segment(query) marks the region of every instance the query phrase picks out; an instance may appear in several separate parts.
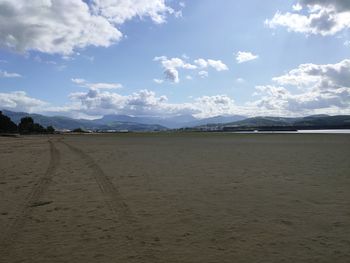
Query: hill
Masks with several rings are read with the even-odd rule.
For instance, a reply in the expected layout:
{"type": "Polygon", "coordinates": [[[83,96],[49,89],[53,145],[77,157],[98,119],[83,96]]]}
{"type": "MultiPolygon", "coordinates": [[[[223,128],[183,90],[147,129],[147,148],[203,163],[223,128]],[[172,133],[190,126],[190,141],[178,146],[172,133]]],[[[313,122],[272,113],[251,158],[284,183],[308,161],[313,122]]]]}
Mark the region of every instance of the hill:
{"type": "Polygon", "coordinates": [[[15,112],[3,110],[4,115],[11,117],[12,121],[18,124],[23,117],[32,117],[35,122],[43,126],[52,126],[56,129],[61,130],[72,130],[78,128],[89,130],[104,130],[102,131],[111,130],[118,130],[141,131],[145,131],[166,130],[167,128],[163,126],[154,124],[154,125],[132,122],[120,121],[122,122],[115,121],[103,123],[95,120],[75,119],[59,116],[46,116],[38,114],[33,114],[22,112],[15,112]]]}
{"type": "Polygon", "coordinates": [[[246,118],[246,117],[238,115],[226,116],[215,116],[215,117],[199,119],[194,117],[191,115],[181,115],[169,117],[142,117],[138,116],[118,115],[106,115],[99,119],[93,120],[97,123],[105,125],[114,122],[133,122],[143,124],[155,124],[167,127],[168,128],[173,129],[185,127],[193,127],[201,125],[214,124],[221,123],[225,123],[242,120],[246,118]]]}
{"type": "Polygon", "coordinates": [[[312,116],[302,117],[296,118],[274,117],[257,117],[249,118],[239,121],[222,124],[210,125],[203,125],[195,127],[195,129],[206,130],[204,129],[217,130],[233,130],[231,131],[240,130],[284,130],[307,129],[350,129],[350,115],[339,115],[335,116],[321,115],[314,115],[312,116]]]}

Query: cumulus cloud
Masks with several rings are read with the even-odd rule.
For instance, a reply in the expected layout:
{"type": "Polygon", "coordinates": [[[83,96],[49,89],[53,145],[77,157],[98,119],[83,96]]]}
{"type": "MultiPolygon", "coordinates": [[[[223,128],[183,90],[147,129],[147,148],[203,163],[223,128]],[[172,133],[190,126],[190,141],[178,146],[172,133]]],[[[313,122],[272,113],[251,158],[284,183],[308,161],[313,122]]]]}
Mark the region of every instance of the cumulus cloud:
{"type": "Polygon", "coordinates": [[[164,23],[166,20],[166,15],[174,13],[173,9],[166,5],[164,0],[93,0],[92,9],[93,7],[94,14],[98,14],[106,18],[110,21],[117,24],[121,24],[128,20],[132,19],[134,17],[149,17],[156,23],[164,23]]]}
{"type": "Polygon", "coordinates": [[[350,10],[350,2],[346,0],[300,0],[300,3],[304,5],[310,6],[314,6],[316,5],[328,7],[333,7],[338,11],[340,12],[350,10]]]}
{"type": "Polygon", "coordinates": [[[141,90],[128,95],[121,95],[115,92],[95,90],[90,90],[86,92],[73,93],[70,96],[75,111],[82,112],[89,115],[120,114],[143,116],[167,116],[181,114],[190,114],[195,113],[195,109],[190,104],[176,104],[168,103],[168,100],[166,96],[157,96],[154,91],[145,90],[141,90]]]}
{"type": "Polygon", "coordinates": [[[194,69],[198,68],[194,65],[186,62],[183,59],[179,58],[168,58],[165,56],[159,56],[161,57],[156,57],[152,60],[156,61],[160,61],[161,64],[164,70],[164,78],[174,83],[178,83],[180,82],[178,69],[194,69]]]}
{"type": "Polygon", "coordinates": [[[206,71],[199,71],[198,74],[201,78],[207,78],[208,76],[208,72],[206,71]]]}
{"type": "Polygon", "coordinates": [[[174,83],[180,83],[179,73],[179,69],[188,70],[200,70],[198,73],[200,77],[204,77],[208,75],[208,72],[203,70],[209,68],[209,67],[213,68],[217,71],[221,71],[228,70],[228,67],[220,60],[207,59],[202,59],[202,58],[194,60],[193,64],[187,62],[184,60],[190,59],[186,56],[183,56],[183,59],[179,58],[168,58],[165,56],[160,56],[153,59],[155,61],[160,61],[161,64],[164,70],[164,78],[174,83]]]}
{"type": "Polygon", "coordinates": [[[71,81],[81,87],[85,87],[91,89],[118,89],[123,87],[122,84],[118,83],[103,83],[105,82],[99,83],[93,83],[89,82],[84,79],[78,78],[72,78],[71,81]]]}
{"type": "Polygon", "coordinates": [[[240,51],[236,53],[236,59],[237,63],[242,63],[257,59],[259,57],[258,55],[254,55],[254,54],[250,52],[246,52],[240,51]]]}
{"type": "Polygon", "coordinates": [[[163,117],[187,114],[191,114],[200,118],[209,117],[226,114],[238,114],[243,112],[243,110],[235,104],[234,100],[226,95],[205,96],[194,98],[191,102],[178,104],[169,102],[167,96],[157,96],[155,92],[147,90],[143,90],[124,96],[117,93],[106,91],[91,90],[87,92],[73,93],[70,97],[75,105],[75,109],[88,115],[121,114],[143,116],[158,116],[163,117]]]}
{"type": "Polygon", "coordinates": [[[201,68],[206,68],[211,67],[215,69],[217,71],[224,71],[228,70],[228,66],[225,64],[220,60],[207,59],[199,58],[193,62],[201,68]]]}
{"type": "Polygon", "coordinates": [[[347,59],[335,64],[326,64],[322,65],[312,64],[303,64],[284,75],[273,78],[273,81],[279,85],[289,86],[298,88],[298,92],[293,93],[284,86],[269,85],[256,87],[256,94],[261,98],[252,103],[254,106],[264,108],[270,110],[282,110],[291,113],[311,113],[323,110],[323,112],[338,112],[349,113],[350,105],[350,60],[347,59]]]}
{"type": "Polygon", "coordinates": [[[22,77],[21,75],[17,73],[13,73],[1,70],[0,71],[0,78],[17,78],[22,77]]]}
{"type": "Polygon", "coordinates": [[[161,79],[154,78],[153,81],[158,84],[162,84],[164,81],[165,80],[161,79]]]}
{"type": "Polygon", "coordinates": [[[226,95],[217,95],[213,96],[203,96],[195,99],[195,103],[193,104],[198,108],[199,114],[198,112],[197,117],[209,117],[221,115],[229,115],[238,114],[242,112],[242,108],[241,110],[237,105],[236,106],[234,100],[226,95]]]}
{"type": "Polygon", "coordinates": [[[163,67],[166,68],[175,68],[191,69],[195,69],[197,68],[196,66],[189,63],[187,63],[183,60],[179,58],[169,58],[169,59],[165,56],[159,56],[161,57],[156,57],[155,56],[154,61],[160,61],[163,67]]]}
{"type": "Polygon", "coordinates": [[[298,11],[297,12],[302,10],[304,8],[298,3],[292,6],[292,7],[294,11],[298,11]]]}
{"type": "Polygon", "coordinates": [[[350,7],[349,1],[339,0],[300,0],[293,8],[294,12],[289,12],[285,13],[277,12],[272,19],[266,19],[265,24],[271,28],[275,28],[279,26],[285,27],[290,31],[308,34],[323,35],[321,36],[333,35],[339,32],[350,28],[350,7]],[[305,9],[307,10],[302,13],[298,13],[305,9]]]}
{"type": "Polygon", "coordinates": [[[307,64],[302,64],[297,68],[290,71],[286,74],[278,77],[273,78],[273,81],[281,85],[291,85],[299,87],[305,87],[314,86],[320,89],[326,89],[331,87],[335,88],[346,87],[350,87],[350,59],[346,59],[334,64],[321,64],[321,65],[309,63],[307,64]]]}
{"type": "Polygon", "coordinates": [[[108,90],[90,89],[82,92],[74,92],[69,95],[70,102],[63,106],[53,106],[47,103],[37,99],[29,97],[25,92],[0,93],[0,109],[5,109],[17,111],[34,112],[50,114],[89,118],[109,114],[121,114],[139,116],[150,116],[167,117],[181,115],[193,115],[197,117],[210,117],[225,114],[239,114],[243,112],[234,102],[234,100],[226,95],[204,96],[196,98],[192,98],[190,102],[178,103],[171,103],[165,95],[158,95],[154,92],[146,89],[137,91],[127,95],[122,95],[114,91],[108,90]]]}
{"type": "Polygon", "coordinates": [[[154,91],[142,90],[126,95],[119,94],[117,90],[91,87],[85,83],[92,84],[85,80],[78,78],[71,80],[78,85],[90,89],[70,94],[70,102],[64,106],[54,107],[40,100],[30,97],[24,92],[0,93],[0,108],[18,111],[41,112],[53,112],[71,116],[99,116],[107,114],[121,114],[143,116],[160,116],[164,117],[185,114],[190,114],[201,118],[221,115],[240,114],[250,116],[263,115],[303,115],[323,113],[334,114],[350,114],[350,59],[346,59],[337,63],[331,64],[303,64],[283,75],[273,78],[271,84],[258,86],[252,100],[244,105],[237,105],[232,97],[223,94],[193,98],[189,102],[181,103],[172,103],[165,95],[157,95],[154,91]]]}
{"type": "Polygon", "coordinates": [[[0,0],[0,45],[18,52],[27,52],[31,50],[52,54],[71,55],[75,49],[91,46],[107,47],[117,42],[122,38],[123,34],[119,31],[118,27],[126,21],[137,17],[141,18],[148,17],[156,23],[164,23],[167,15],[175,11],[165,4],[165,0],[93,0],[89,1],[77,0],[46,0],[40,1],[14,0],[0,0]]]}
{"type": "Polygon", "coordinates": [[[180,79],[179,78],[179,74],[177,70],[178,69],[172,68],[168,68],[164,70],[164,73],[165,79],[170,81],[174,83],[179,83],[180,79]]]}
{"type": "Polygon", "coordinates": [[[17,92],[5,93],[0,93],[0,109],[4,109],[16,111],[32,112],[39,111],[44,107],[48,105],[46,102],[30,97],[23,91],[15,91],[17,92]]]}

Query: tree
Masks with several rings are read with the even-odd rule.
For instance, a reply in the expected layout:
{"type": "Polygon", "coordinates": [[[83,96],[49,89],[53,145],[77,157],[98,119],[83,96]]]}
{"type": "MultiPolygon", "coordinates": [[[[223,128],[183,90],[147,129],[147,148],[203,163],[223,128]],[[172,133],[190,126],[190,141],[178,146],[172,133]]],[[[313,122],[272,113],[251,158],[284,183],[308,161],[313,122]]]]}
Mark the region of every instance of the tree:
{"type": "Polygon", "coordinates": [[[85,133],[85,131],[84,130],[80,128],[77,128],[75,129],[71,132],[80,133],[85,133]]]}
{"type": "Polygon", "coordinates": [[[34,123],[33,127],[33,131],[31,132],[38,133],[46,133],[47,131],[43,126],[37,123],[34,123]]]}
{"type": "Polygon", "coordinates": [[[49,126],[46,128],[39,124],[34,122],[33,118],[28,116],[29,117],[23,117],[21,120],[19,126],[18,124],[18,129],[21,134],[35,134],[54,133],[55,131],[55,129],[51,126],[49,126]]]}
{"type": "Polygon", "coordinates": [[[0,111],[0,132],[4,132],[6,133],[11,132],[9,133],[15,132],[18,130],[17,125],[13,122],[11,120],[8,116],[2,114],[2,111],[0,111]]]}
{"type": "Polygon", "coordinates": [[[47,132],[47,133],[51,134],[55,133],[55,130],[53,126],[49,126],[46,128],[47,132]]]}
{"type": "Polygon", "coordinates": [[[30,117],[23,117],[21,120],[19,126],[18,124],[18,129],[20,133],[26,134],[34,132],[35,128],[34,127],[34,122],[32,118],[30,117]]]}

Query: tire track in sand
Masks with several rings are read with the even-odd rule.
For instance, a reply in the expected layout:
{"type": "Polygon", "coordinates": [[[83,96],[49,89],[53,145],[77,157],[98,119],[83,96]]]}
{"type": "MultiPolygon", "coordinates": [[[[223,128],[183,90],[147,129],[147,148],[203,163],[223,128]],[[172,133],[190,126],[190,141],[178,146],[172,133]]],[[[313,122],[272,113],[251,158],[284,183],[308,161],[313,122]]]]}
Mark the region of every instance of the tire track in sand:
{"type": "Polygon", "coordinates": [[[125,202],[122,196],[117,188],[91,156],[80,149],[63,141],[59,141],[63,144],[66,145],[69,149],[80,157],[84,161],[86,166],[92,170],[94,178],[104,196],[105,201],[109,208],[122,225],[124,230],[126,230],[127,234],[126,238],[137,251],[138,257],[143,262],[158,262],[156,247],[161,245],[159,243],[152,239],[138,221],[127,204],[125,202]]]}
{"type": "Polygon", "coordinates": [[[53,174],[57,168],[59,164],[60,158],[60,154],[51,138],[48,142],[50,146],[50,159],[48,167],[44,175],[40,177],[33,187],[30,192],[26,197],[24,204],[17,210],[16,215],[12,223],[10,223],[5,233],[2,238],[0,243],[1,247],[0,251],[2,251],[1,255],[5,255],[9,253],[11,247],[14,243],[18,235],[22,230],[22,229],[31,214],[34,208],[39,202],[42,195],[47,188],[50,183],[52,179],[53,174]]]}

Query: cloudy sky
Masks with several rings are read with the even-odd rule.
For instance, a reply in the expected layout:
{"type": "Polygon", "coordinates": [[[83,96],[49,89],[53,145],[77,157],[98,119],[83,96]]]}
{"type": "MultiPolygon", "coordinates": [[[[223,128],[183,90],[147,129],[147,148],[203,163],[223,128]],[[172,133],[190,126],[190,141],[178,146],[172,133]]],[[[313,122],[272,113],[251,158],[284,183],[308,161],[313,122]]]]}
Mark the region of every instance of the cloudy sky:
{"type": "Polygon", "coordinates": [[[170,116],[182,114],[191,114],[200,118],[221,115],[243,114],[249,116],[268,115],[299,116],[324,113],[329,114],[350,114],[350,1],[340,0],[240,0],[234,1],[222,0],[77,0],[0,0],[0,109],[89,118],[95,118],[105,114],[122,114],[144,116],[170,116]]]}

